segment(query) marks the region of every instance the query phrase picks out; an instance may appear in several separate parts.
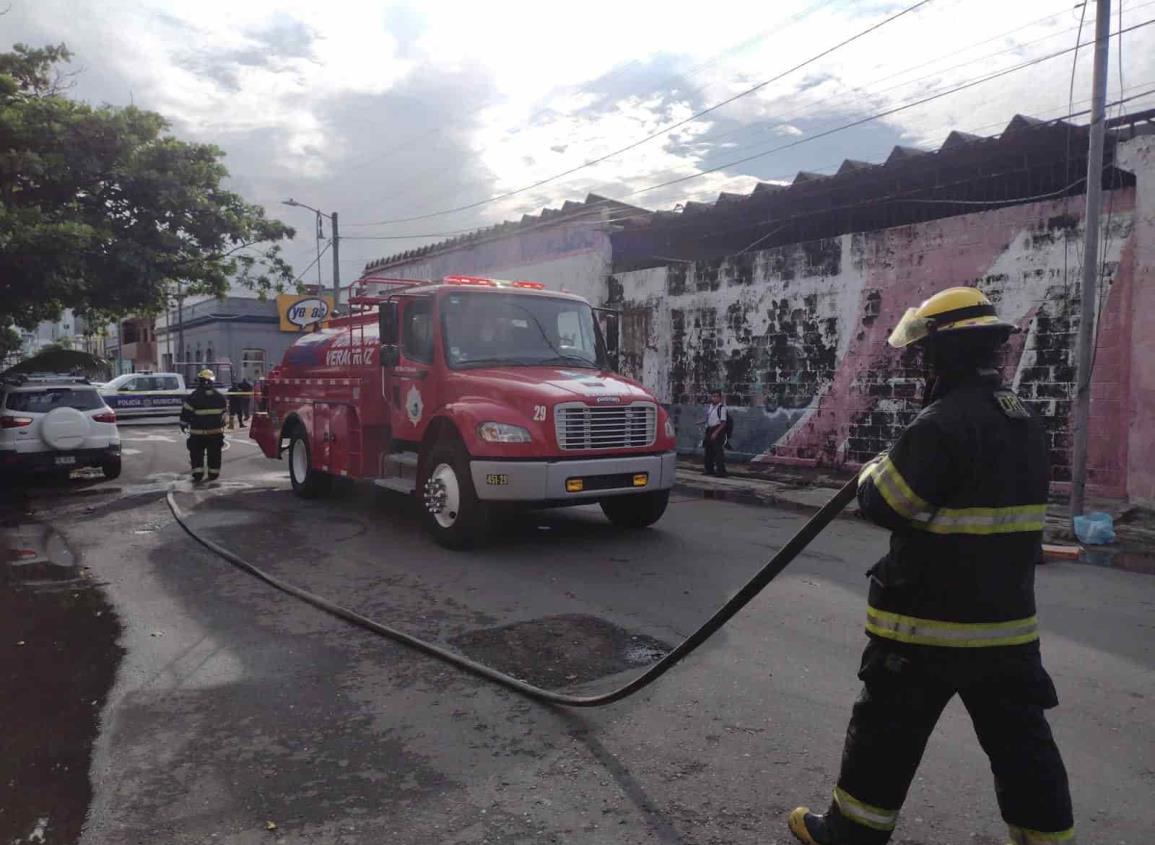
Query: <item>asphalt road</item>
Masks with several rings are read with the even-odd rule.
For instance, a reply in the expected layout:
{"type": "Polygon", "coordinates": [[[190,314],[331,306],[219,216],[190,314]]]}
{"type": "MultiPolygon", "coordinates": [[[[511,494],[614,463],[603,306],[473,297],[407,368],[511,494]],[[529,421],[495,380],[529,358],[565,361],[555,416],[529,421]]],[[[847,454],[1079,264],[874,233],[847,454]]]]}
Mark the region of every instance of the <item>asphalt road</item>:
{"type": "MultiPolygon", "coordinates": [[[[102,843],[787,843],[783,817],[797,802],[824,806],[835,777],[861,649],[866,569],[884,548],[885,534],[857,520],[840,520],[718,636],[646,692],[605,709],[575,712],[540,706],[336,620],[251,578],[195,544],[176,527],[159,496],[172,483],[197,528],[286,579],[358,610],[538,683],[590,690],[608,688],[690,632],[801,525],[798,514],[679,495],[655,530],[627,534],[611,528],[595,507],[549,512],[509,525],[495,544],[471,554],[442,551],[423,536],[409,501],[353,484],[321,502],[293,498],[281,463],[266,460],[241,432],[229,445],[221,484],[194,492],[184,481],[184,445],[174,426],[124,426],[126,473],[118,483],[84,481],[30,490],[8,508],[5,538],[34,524],[52,527],[119,617],[118,650],[98,659],[115,666],[115,682],[96,702],[89,793],[69,795],[89,806],[80,842],[102,843]]],[[[1071,774],[1082,842],[1139,844],[1155,830],[1155,725],[1155,578],[1065,563],[1040,568],[1038,589],[1045,655],[1063,701],[1051,718],[1071,774]]],[[[1006,841],[986,764],[961,705],[953,702],[932,739],[894,842],[1000,845],[1006,841]]],[[[73,842],[65,820],[41,809],[0,816],[0,842],[73,842]],[[4,829],[5,817],[26,827],[4,829]]],[[[30,807],[32,788],[9,776],[10,799],[30,807]]],[[[55,807],[52,781],[37,780],[37,806],[55,807]]],[[[83,606],[58,631],[83,630],[83,606]]]]}

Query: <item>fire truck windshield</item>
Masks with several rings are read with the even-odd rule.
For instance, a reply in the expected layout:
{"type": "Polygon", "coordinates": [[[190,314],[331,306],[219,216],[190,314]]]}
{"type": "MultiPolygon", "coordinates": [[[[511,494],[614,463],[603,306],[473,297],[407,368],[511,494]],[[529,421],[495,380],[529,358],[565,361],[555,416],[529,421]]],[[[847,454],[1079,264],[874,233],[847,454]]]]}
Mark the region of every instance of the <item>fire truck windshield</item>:
{"type": "Polygon", "coordinates": [[[450,367],[463,368],[482,366],[531,366],[554,365],[573,367],[599,368],[597,337],[592,310],[587,303],[568,299],[510,294],[455,292],[442,300],[442,322],[446,359],[450,367]]]}

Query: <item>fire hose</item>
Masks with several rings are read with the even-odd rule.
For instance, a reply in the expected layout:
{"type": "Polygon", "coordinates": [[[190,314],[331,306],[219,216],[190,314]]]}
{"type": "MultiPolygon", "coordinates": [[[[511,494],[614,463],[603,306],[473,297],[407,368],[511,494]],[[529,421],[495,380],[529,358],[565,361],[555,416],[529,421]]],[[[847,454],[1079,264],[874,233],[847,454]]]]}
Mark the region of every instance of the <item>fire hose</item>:
{"type": "Polygon", "coordinates": [[[167,495],[167,503],[177,522],[196,541],[242,570],[280,590],[359,627],[393,640],[539,702],[575,707],[599,707],[624,699],[647,687],[695,650],[742,609],[788,566],[830,523],[856,495],[857,479],[851,479],[781,547],[767,563],[702,625],[673,649],[635,678],[619,688],[598,695],[573,695],[538,687],[449,650],[373,620],[268,573],[240,556],[195,531],[176,502],[172,490],[167,495]]]}

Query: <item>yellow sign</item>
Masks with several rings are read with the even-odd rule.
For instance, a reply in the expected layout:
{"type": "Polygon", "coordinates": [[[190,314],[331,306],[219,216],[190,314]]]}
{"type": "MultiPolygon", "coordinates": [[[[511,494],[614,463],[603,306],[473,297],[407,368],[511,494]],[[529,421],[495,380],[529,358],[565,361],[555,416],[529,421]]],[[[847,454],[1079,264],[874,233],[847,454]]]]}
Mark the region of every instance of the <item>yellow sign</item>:
{"type": "Polygon", "coordinates": [[[282,294],[277,297],[277,308],[280,320],[280,330],[286,332],[300,332],[311,328],[318,323],[324,324],[328,319],[333,309],[333,298],[329,296],[282,294]]]}

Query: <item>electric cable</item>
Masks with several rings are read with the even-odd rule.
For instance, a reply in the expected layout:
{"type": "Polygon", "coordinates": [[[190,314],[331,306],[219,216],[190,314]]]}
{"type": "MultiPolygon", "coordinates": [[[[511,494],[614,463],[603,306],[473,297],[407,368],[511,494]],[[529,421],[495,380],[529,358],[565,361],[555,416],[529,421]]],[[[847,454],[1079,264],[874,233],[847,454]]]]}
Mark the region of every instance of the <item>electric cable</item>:
{"type": "Polygon", "coordinates": [[[271,574],[193,529],[171,490],[165,495],[168,506],[181,528],[203,546],[245,572],[284,592],[349,623],[402,644],[538,702],[571,707],[600,707],[619,701],[635,694],[647,687],[693,652],[739,612],[788,566],[838,515],[856,495],[858,481],[856,477],[851,479],[781,547],[767,563],[702,625],[662,658],[622,686],[604,693],[589,695],[579,695],[544,689],[437,645],[376,621],[271,574]]]}
{"type": "Polygon", "coordinates": [[[392,225],[397,223],[418,221],[460,212],[479,207],[529,191],[607,160],[664,135],[701,117],[751,94],[796,71],[838,50],[933,1],[929,0],[920,0],[906,8],[774,76],[671,125],[606,154],[530,184],[482,200],[448,209],[402,218],[395,218],[358,224],[364,226],[392,225]]]}

